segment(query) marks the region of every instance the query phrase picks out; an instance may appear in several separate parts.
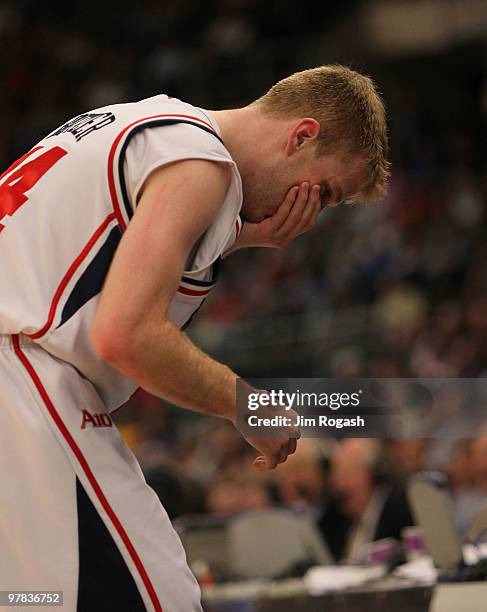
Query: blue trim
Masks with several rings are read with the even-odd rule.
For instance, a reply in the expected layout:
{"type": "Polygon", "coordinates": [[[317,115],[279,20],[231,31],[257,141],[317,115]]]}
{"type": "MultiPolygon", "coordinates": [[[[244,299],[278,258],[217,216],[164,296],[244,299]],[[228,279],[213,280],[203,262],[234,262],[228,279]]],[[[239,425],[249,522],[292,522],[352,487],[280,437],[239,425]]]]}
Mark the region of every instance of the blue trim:
{"type": "Polygon", "coordinates": [[[61,326],[75,314],[80,308],[101,291],[104,282],[115,251],[120,241],[122,234],[120,227],[118,225],[112,229],[105,242],[78,280],[75,286],[71,292],[62,312],[60,324],[57,327],[61,326]]]}
{"type": "MultiPolygon", "coordinates": [[[[217,257],[219,258],[213,263],[212,268],[212,280],[208,284],[212,285],[216,282],[219,275],[220,266],[221,262],[221,257],[217,257]]],[[[204,302],[208,296],[205,296],[196,310],[191,314],[189,318],[186,322],[182,327],[182,331],[185,331],[191,324],[193,322],[196,315],[203,305],[204,302]]],[[[185,281],[195,284],[203,283],[205,281],[193,281],[191,278],[185,281]]]]}
{"type": "Polygon", "coordinates": [[[200,287],[209,287],[213,286],[215,282],[214,280],[208,281],[203,281],[196,279],[194,279],[184,276],[180,279],[189,284],[200,287]]]}
{"type": "Polygon", "coordinates": [[[184,276],[180,279],[187,283],[195,286],[204,287],[212,287],[216,282],[218,278],[221,260],[220,256],[212,265],[212,277],[210,281],[202,281],[184,276]]]}
{"type": "Polygon", "coordinates": [[[76,496],[78,551],[78,557],[77,612],[84,612],[98,610],[115,610],[119,612],[146,612],[147,608],[144,603],[135,581],[114,540],[78,478],[76,476],[76,496]]]}
{"type": "Polygon", "coordinates": [[[132,138],[137,134],[146,128],[159,127],[165,125],[181,124],[181,123],[195,126],[212,135],[216,138],[223,144],[222,139],[213,131],[209,128],[205,126],[188,120],[174,119],[159,119],[139,124],[129,131],[120,152],[118,163],[118,168],[119,180],[121,188],[122,197],[128,220],[133,216],[133,210],[130,201],[128,197],[124,174],[124,163],[126,150],[132,138]]]}

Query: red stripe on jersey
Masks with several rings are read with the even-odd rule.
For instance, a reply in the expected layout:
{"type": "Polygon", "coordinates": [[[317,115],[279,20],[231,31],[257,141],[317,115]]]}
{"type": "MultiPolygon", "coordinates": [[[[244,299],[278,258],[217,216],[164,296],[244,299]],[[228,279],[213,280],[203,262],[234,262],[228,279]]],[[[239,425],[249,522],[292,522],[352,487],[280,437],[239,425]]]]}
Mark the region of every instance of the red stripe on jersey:
{"type": "Polygon", "coordinates": [[[192,296],[205,296],[209,294],[211,292],[212,288],[211,288],[204,290],[195,290],[191,289],[181,286],[179,286],[177,291],[180,293],[192,296]]]}
{"type": "Polygon", "coordinates": [[[121,140],[128,130],[138,124],[155,119],[162,118],[181,118],[190,119],[201,123],[210,128],[212,132],[216,134],[214,127],[209,123],[197,117],[189,115],[169,113],[170,114],[162,114],[151,116],[135,121],[124,128],[115,139],[110,150],[108,161],[108,184],[114,212],[122,231],[126,230],[126,223],[121,211],[121,209],[117,194],[114,176],[114,161],[116,150],[121,140]]]}
{"type": "Polygon", "coordinates": [[[37,339],[44,335],[49,329],[53,322],[58,304],[63,293],[67,285],[80,265],[86,257],[96,242],[103,233],[109,224],[116,218],[114,213],[110,213],[93,234],[78,256],[73,262],[62,279],[54,295],[50,308],[47,321],[41,329],[34,333],[26,335],[33,339],[37,339]]]}
{"type": "Polygon", "coordinates": [[[27,371],[54,422],[73,452],[99,501],[112,523],[124,544],[146,588],[156,612],[162,612],[162,608],[154,588],[142,562],[123,526],[105,496],[86,459],[57,411],[33,366],[21,349],[18,335],[12,335],[12,343],[15,352],[27,371]]]}

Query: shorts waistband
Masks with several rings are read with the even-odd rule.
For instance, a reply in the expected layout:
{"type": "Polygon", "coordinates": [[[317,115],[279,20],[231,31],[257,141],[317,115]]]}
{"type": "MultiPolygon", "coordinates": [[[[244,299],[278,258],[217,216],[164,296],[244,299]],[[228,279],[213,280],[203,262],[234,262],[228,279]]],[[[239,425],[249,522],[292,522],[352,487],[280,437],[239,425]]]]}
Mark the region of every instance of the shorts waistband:
{"type": "MultiPolygon", "coordinates": [[[[8,348],[13,349],[12,335],[4,334],[0,334],[0,349],[8,348]]],[[[17,334],[14,336],[17,336],[19,341],[19,346],[22,347],[31,346],[35,344],[33,340],[23,334],[17,334]]]]}

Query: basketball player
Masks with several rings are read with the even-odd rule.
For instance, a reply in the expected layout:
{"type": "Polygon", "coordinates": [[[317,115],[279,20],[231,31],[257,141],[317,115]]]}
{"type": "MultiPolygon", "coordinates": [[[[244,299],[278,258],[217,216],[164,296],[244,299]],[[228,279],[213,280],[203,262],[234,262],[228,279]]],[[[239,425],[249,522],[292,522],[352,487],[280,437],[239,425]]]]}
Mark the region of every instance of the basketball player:
{"type": "MultiPolygon", "coordinates": [[[[58,590],[64,592],[64,610],[83,612],[95,610],[189,612],[201,610],[199,588],[187,565],[181,544],[155,494],[146,484],[136,460],[121,439],[109,415],[139,387],[181,406],[236,422],[236,374],[196,348],[182,331],[216,283],[220,258],[237,248],[249,246],[284,246],[313,226],[321,209],[345,200],[369,201],[381,198],[387,177],[385,111],[370,79],[342,66],[327,66],[295,74],[274,85],[263,97],[244,108],[213,112],[161,95],[135,103],[113,105],[80,115],[61,126],[8,168],[0,179],[0,574],[0,590],[58,590]]],[[[273,469],[296,449],[297,429],[284,437],[247,439],[261,453],[254,462],[258,469],[273,469]]]]}

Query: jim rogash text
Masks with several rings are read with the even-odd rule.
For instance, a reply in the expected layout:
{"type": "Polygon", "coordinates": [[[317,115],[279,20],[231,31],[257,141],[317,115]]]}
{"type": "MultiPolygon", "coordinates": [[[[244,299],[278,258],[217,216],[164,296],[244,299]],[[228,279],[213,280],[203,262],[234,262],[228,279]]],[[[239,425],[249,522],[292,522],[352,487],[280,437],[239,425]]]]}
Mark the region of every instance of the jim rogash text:
{"type": "Polygon", "coordinates": [[[247,424],[252,427],[269,427],[271,428],[296,426],[303,427],[320,427],[340,429],[351,427],[365,427],[365,420],[362,416],[346,417],[332,417],[325,415],[308,416],[296,415],[294,418],[283,415],[276,415],[272,417],[260,417],[255,414],[251,414],[247,419],[247,424]]]}

